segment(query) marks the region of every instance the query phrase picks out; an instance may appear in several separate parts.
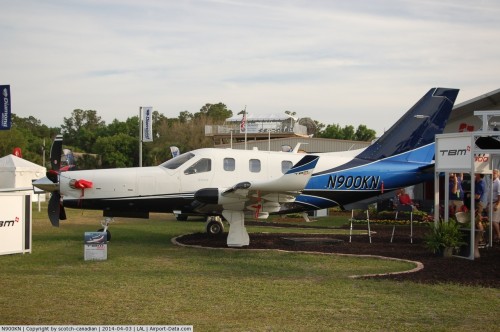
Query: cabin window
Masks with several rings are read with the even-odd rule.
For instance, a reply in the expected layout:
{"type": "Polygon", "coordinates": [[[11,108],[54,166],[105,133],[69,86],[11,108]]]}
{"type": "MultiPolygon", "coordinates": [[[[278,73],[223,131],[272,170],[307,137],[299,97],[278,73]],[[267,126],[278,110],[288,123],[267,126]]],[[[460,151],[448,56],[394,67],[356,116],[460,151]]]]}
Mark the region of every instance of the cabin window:
{"type": "Polygon", "coordinates": [[[203,158],[198,161],[187,169],[185,170],[184,174],[188,175],[189,174],[193,174],[207,172],[211,171],[211,159],[205,158],[203,158]]]}
{"type": "Polygon", "coordinates": [[[281,170],[283,174],[284,174],[292,168],[293,164],[291,161],[286,161],[286,160],[281,162],[281,170]]]}
{"type": "Polygon", "coordinates": [[[168,169],[176,169],[195,156],[193,153],[188,152],[180,155],[165,162],[160,165],[161,166],[168,169]]]}
{"type": "Polygon", "coordinates": [[[261,171],[261,164],[260,160],[256,159],[250,159],[249,162],[249,168],[250,172],[254,172],[257,173],[261,171]]]}
{"type": "Polygon", "coordinates": [[[223,166],[225,171],[234,171],[235,169],[235,159],[233,158],[224,158],[223,162],[223,166]]]}

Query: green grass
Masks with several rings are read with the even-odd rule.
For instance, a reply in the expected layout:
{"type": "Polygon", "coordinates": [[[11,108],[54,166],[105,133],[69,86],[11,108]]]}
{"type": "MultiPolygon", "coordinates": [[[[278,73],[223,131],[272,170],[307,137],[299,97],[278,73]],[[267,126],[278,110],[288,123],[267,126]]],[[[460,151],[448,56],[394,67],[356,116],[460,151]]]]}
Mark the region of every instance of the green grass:
{"type": "Polygon", "coordinates": [[[497,310],[500,306],[499,290],[448,284],[428,285],[382,280],[368,280],[350,279],[350,275],[377,273],[405,270],[414,267],[409,263],[373,259],[270,251],[214,250],[177,247],[170,242],[171,238],[178,235],[203,230],[203,222],[177,222],[169,215],[155,215],[149,220],[119,219],[110,227],[114,237],[108,247],[108,261],[89,262],[83,261],[83,232],[99,229],[100,214],[96,212],[68,210],[69,221],[63,222],[59,229],[52,228],[44,213],[34,213],[32,254],[0,256],[0,324],[192,324],[197,331],[266,331],[329,330],[468,331],[479,327],[484,330],[496,330],[500,322],[497,310]]]}

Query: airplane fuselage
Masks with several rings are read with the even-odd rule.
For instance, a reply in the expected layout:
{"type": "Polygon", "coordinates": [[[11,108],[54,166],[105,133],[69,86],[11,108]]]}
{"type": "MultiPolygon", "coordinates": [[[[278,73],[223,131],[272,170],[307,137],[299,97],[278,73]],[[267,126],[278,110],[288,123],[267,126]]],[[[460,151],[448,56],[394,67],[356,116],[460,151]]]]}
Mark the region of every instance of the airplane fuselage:
{"type": "MultiPolygon", "coordinates": [[[[247,181],[269,181],[281,177],[288,169],[302,158],[305,154],[266,151],[222,149],[209,148],[196,150],[182,155],[159,166],[116,169],[90,170],[64,172],[60,174],[60,189],[65,207],[103,210],[105,215],[114,216],[147,217],[150,212],[178,212],[184,214],[197,213],[209,215],[219,215],[222,209],[216,205],[197,204],[193,195],[201,188],[230,188],[243,179],[247,181]],[[73,188],[75,180],[81,179],[92,182],[92,188],[82,189],[73,188]]],[[[404,186],[420,182],[424,179],[422,174],[418,169],[423,164],[389,160],[381,160],[370,163],[358,162],[354,158],[361,150],[354,151],[316,154],[320,157],[312,177],[306,187],[293,204],[284,205],[279,212],[302,211],[347,204],[380,194],[384,189],[388,191],[404,186]]]]}
{"type": "Polygon", "coordinates": [[[107,214],[116,216],[137,213],[139,217],[141,213],[182,211],[188,213],[195,212],[196,207],[192,205],[195,192],[201,188],[229,188],[243,179],[247,181],[270,181],[280,177],[305,155],[301,154],[287,153],[281,152],[251,151],[209,148],[196,150],[182,155],[159,166],[151,167],[141,167],[117,169],[91,170],[64,172],[60,174],[60,190],[64,202],[64,206],[76,208],[91,209],[101,209],[107,214]],[[84,189],[72,189],[71,182],[80,179],[84,179],[93,183],[92,188],[84,189]]]}

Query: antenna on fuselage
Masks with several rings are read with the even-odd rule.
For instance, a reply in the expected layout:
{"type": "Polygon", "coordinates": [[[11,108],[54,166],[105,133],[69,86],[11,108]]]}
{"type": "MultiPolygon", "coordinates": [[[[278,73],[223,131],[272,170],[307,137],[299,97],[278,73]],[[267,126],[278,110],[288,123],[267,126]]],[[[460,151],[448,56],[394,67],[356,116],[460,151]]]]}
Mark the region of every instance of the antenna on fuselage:
{"type": "Polygon", "coordinates": [[[301,144],[307,144],[309,143],[298,142],[292,151],[292,153],[298,153],[299,151],[299,147],[300,149],[301,144]]]}

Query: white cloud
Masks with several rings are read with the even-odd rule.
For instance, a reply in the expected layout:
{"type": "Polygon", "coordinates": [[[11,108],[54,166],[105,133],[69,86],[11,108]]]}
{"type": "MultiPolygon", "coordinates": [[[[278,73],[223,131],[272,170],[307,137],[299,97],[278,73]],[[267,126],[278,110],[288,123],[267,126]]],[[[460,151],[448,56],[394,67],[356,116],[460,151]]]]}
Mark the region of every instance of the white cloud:
{"type": "Polygon", "coordinates": [[[12,1],[2,5],[2,19],[0,23],[0,70],[3,84],[11,84],[14,112],[21,116],[33,115],[49,126],[57,126],[77,108],[93,109],[108,122],[136,115],[139,106],[148,104],[169,117],[176,117],[182,111],[197,112],[206,102],[223,102],[235,112],[245,107],[255,113],[278,113],[290,110],[327,124],[354,125],[365,124],[380,134],[432,86],[461,87],[458,103],[498,88],[500,48],[498,42],[500,5],[493,1],[348,1],[204,1],[200,0],[184,1],[62,1],[47,1],[12,1]]]}

